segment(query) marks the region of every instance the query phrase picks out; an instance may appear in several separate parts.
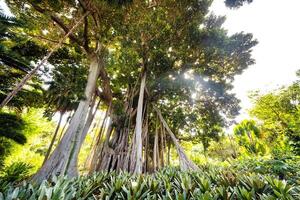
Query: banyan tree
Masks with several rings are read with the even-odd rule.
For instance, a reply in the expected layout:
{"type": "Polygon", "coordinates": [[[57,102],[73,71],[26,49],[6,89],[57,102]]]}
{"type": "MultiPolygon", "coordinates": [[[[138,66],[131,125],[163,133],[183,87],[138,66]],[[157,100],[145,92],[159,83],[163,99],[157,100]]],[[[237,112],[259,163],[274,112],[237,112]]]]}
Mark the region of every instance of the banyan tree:
{"type": "MultiPolygon", "coordinates": [[[[230,91],[235,75],[240,73],[254,62],[251,57],[251,49],[256,43],[251,34],[240,33],[229,36],[222,26],[225,17],[218,17],[208,13],[211,0],[191,0],[107,1],[103,0],[33,1],[9,0],[8,4],[17,17],[22,17],[35,23],[23,33],[36,36],[45,32],[48,40],[38,40],[39,43],[53,48],[53,41],[60,41],[59,47],[64,46],[72,55],[80,55],[76,62],[88,68],[87,81],[84,94],[63,137],[33,179],[38,182],[55,174],[74,176],[78,174],[77,166],[80,149],[89,130],[100,105],[106,109],[105,116],[95,139],[94,145],[86,163],[89,172],[104,170],[122,170],[134,173],[152,172],[169,164],[168,151],[170,144],[174,145],[178,155],[180,166],[183,170],[196,170],[197,166],[188,158],[179,142],[180,131],[188,132],[194,121],[195,113],[210,121],[209,116],[215,116],[216,122],[225,126],[227,120],[238,112],[238,101],[230,91]],[[61,41],[64,36],[67,40],[61,41]],[[215,115],[206,115],[210,112],[215,115]]],[[[41,37],[32,37],[33,40],[41,37]]]]}

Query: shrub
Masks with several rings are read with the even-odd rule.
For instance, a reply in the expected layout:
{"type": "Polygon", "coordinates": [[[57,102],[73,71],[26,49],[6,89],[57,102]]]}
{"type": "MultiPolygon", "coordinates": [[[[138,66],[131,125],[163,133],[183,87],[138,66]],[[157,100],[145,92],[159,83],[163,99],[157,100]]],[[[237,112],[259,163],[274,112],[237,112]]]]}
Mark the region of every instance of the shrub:
{"type": "Polygon", "coordinates": [[[168,168],[160,171],[154,174],[146,175],[132,175],[122,172],[109,172],[96,173],[90,176],[82,176],[77,178],[69,179],[65,177],[54,177],[49,181],[45,181],[39,185],[34,185],[25,182],[20,186],[9,185],[0,195],[0,199],[51,199],[55,200],[66,199],[128,199],[134,200],[143,199],[239,199],[300,199],[299,186],[287,183],[286,181],[275,178],[271,176],[266,176],[252,173],[245,174],[241,174],[233,172],[224,172],[222,169],[212,168],[195,172],[183,172],[173,168],[168,168]]]}

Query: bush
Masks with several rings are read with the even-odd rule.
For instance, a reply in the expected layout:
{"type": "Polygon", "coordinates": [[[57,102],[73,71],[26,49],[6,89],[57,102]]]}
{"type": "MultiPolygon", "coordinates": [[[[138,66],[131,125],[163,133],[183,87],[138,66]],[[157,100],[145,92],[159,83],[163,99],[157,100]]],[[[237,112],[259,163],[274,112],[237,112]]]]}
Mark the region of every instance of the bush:
{"type": "Polygon", "coordinates": [[[230,167],[235,171],[240,171],[238,172],[245,173],[249,172],[258,173],[264,175],[276,176],[277,178],[282,180],[285,179],[290,183],[295,184],[300,184],[300,158],[296,156],[291,156],[293,157],[282,157],[270,158],[256,157],[240,158],[236,160],[232,160],[231,163],[230,167]]]}
{"type": "Polygon", "coordinates": [[[152,175],[131,175],[127,173],[108,172],[97,173],[90,176],[82,176],[77,178],[69,179],[65,177],[55,178],[49,181],[45,181],[39,185],[33,185],[24,182],[23,185],[17,187],[9,186],[0,194],[0,199],[50,199],[54,200],[67,199],[129,199],[133,200],[148,199],[234,199],[300,199],[300,191],[299,186],[290,184],[283,180],[280,180],[274,177],[250,173],[246,174],[241,174],[211,167],[197,172],[183,172],[173,168],[164,169],[152,175]]]}
{"type": "Polygon", "coordinates": [[[31,165],[23,162],[16,162],[8,166],[3,168],[0,174],[1,179],[2,181],[13,182],[17,182],[22,180],[28,177],[29,173],[29,172],[32,167],[31,165]]]}

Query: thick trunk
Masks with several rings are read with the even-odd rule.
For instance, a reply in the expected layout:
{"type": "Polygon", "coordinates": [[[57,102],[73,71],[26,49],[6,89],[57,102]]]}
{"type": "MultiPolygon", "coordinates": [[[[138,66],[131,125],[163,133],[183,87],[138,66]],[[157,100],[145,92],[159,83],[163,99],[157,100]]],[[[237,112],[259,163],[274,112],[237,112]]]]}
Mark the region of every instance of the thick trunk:
{"type": "Polygon", "coordinates": [[[80,146],[81,137],[86,119],[89,106],[93,94],[94,94],[96,86],[96,82],[99,74],[99,70],[101,66],[99,64],[99,59],[96,55],[92,55],[94,56],[90,57],[91,60],[89,72],[87,84],[85,90],[85,98],[81,100],[77,109],[73,117],[67,130],[62,139],[58,145],[49,158],[32,179],[37,182],[41,182],[42,180],[47,179],[52,175],[67,175],[72,177],[78,175],[77,169],[70,165],[71,160],[78,156],[76,149],[80,146]]]}
{"type": "Polygon", "coordinates": [[[58,123],[55,131],[50,144],[47,151],[45,156],[44,159],[42,166],[48,158],[50,154],[55,141],[60,127],[61,123],[64,113],[60,112],[60,115],[58,123]]]}
{"type": "Polygon", "coordinates": [[[135,156],[136,160],[134,172],[138,174],[142,173],[142,167],[143,163],[142,158],[142,146],[143,148],[142,139],[142,127],[143,121],[142,117],[143,113],[143,107],[144,93],[146,81],[146,72],[144,72],[142,78],[141,77],[141,82],[139,96],[137,111],[136,123],[135,132],[135,149],[132,150],[135,151],[135,156]]]}
{"type": "Polygon", "coordinates": [[[72,114],[72,113],[71,111],[61,131],[58,141],[60,141],[64,133],[64,131],[67,126],[67,125],[69,122],[71,118],[72,114]]]}
{"type": "Polygon", "coordinates": [[[102,142],[105,129],[106,123],[107,125],[108,116],[110,111],[110,107],[108,108],[107,109],[101,125],[98,135],[96,139],[95,144],[89,158],[90,160],[88,165],[89,173],[93,173],[96,169],[98,164],[98,162],[100,158],[100,154],[102,150],[103,144],[102,142]]]}
{"type": "Polygon", "coordinates": [[[80,143],[82,144],[87,134],[90,129],[92,123],[96,114],[98,108],[100,104],[100,101],[98,102],[96,106],[95,105],[95,98],[96,100],[95,96],[94,99],[90,107],[89,113],[84,127],[83,132],[81,136],[80,143]]]}
{"type": "Polygon", "coordinates": [[[107,111],[106,112],[103,117],[104,118],[100,117],[99,121],[98,121],[96,126],[96,130],[99,130],[98,134],[96,131],[93,137],[92,143],[90,147],[91,147],[91,149],[90,154],[89,152],[87,159],[86,157],[85,163],[84,165],[85,169],[90,170],[92,160],[95,150],[97,146],[97,142],[101,136],[102,131],[100,130],[102,129],[101,124],[103,127],[103,124],[105,120],[105,118],[107,111]]]}
{"type": "Polygon", "coordinates": [[[78,155],[77,156],[73,156],[69,164],[70,167],[69,168],[74,170],[77,171],[78,157],[79,152],[89,130],[95,116],[97,109],[99,105],[98,103],[96,108],[94,112],[93,113],[96,98],[95,95],[91,103],[88,116],[87,117],[83,130],[79,141],[75,144],[78,146],[74,147],[74,155],[78,155]]]}

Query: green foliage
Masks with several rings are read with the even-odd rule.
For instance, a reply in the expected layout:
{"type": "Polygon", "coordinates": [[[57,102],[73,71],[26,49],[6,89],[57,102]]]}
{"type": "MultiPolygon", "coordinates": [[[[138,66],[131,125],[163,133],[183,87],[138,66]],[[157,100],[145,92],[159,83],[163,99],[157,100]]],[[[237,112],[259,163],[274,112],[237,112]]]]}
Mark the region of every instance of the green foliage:
{"type": "Polygon", "coordinates": [[[233,131],[239,144],[243,147],[245,147],[247,152],[256,154],[260,153],[261,154],[265,154],[266,152],[266,147],[264,143],[263,136],[260,130],[257,126],[254,120],[244,120],[235,126],[233,131]]]}
{"type": "Polygon", "coordinates": [[[9,155],[11,149],[14,142],[18,144],[24,145],[25,144],[27,140],[25,135],[24,134],[25,123],[23,119],[22,118],[17,116],[16,114],[10,113],[1,112],[0,115],[0,168],[3,164],[4,158],[9,155]]]}
{"type": "Polygon", "coordinates": [[[208,150],[208,154],[209,158],[214,159],[212,158],[217,159],[223,161],[234,158],[234,159],[238,157],[239,149],[240,147],[236,141],[235,138],[231,137],[223,137],[217,142],[212,142],[208,150]]]}
{"type": "MultiPolygon", "coordinates": [[[[22,77],[26,75],[33,67],[32,63],[36,63],[46,52],[45,48],[41,47],[36,43],[27,39],[21,32],[22,28],[26,27],[25,23],[13,17],[5,16],[0,10],[0,80],[0,101],[1,103],[8,93],[12,90],[16,83],[20,81],[22,77]]],[[[27,86],[20,91],[16,98],[14,98],[7,106],[22,110],[25,106],[36,107],[41,106],[43,98],[42,99],[42,94],[41,77],[34,77],[27,85],[27,86]]]]}
{"type": "Polygon", "coordinates": [[[127,173],[107,172],[98,173],[88,176],[82,176],[78,178],[69,179],[61,177],[59,178],[54,177],[49,181],[45,181],[38,185],[34,185],[25,182],[21,185],[15,186],[12,185],[6,186],[0,195],[4,199],[50,199],[54,200],[65,199],[137,199],[135,200],[144,199],[212,199],[277,199],[299,199],[299,186],[290,184],[283,180],[279,180],[273,177],[254,174],[238,174],[229,172],[227,173],[216,168],[204,168],[197,172],[182,172],[177,169],[172,168],[168,168],[151,175],[131,175],[127,173]]]}
{"type": "Polygon", "coordinates": [[[18,143],[19,144],[23,144],[26,142],[26,138],[23,133],[24,127],[25,126],[24,122],[21,118],[14,114],[8,113],[0,113],[0,125],[1,123],[0,132],[0,137],[4,137],[8,139],[10,139],[18,143]]]}
{"type": "Polygon", "coordinates": [[[87,72],[86,67],[78,63],[80,59],[80,54],[74,52],[66,48],[62,48],[55,52],[49,61],[54,67],[51,71],[50,76],[51,80],[45,83],[48,87],[46,91],[44,91],[45,101],[46,106],[45,115],[50,118],[57,112],[65,113],[76,109],[78,105],[80,100],[84,98],[84,86],[86,83],[86,76],[87,72]]]}
{"type": "Polygon", "coordinates": [[[245,173],[253,172],[254,173],[258,173],[264,175],[276,176],[280,178],[281,179],[285,179],[290,183],[299,184],[300,182],[300,158],[295,156],[291,156],[293,157],[272,158],[260,157],[245,157],[243,158],[241,157],[235,160],[230,160],[230,168],[236,171],[242,172],[245,173]]]}
{"type": "Polygon", "coordinates": [[[0,173],[0,177],[2,182],[18,182],[28,177],[29,173],[29,172],[32,167],[31,165],[23,162],[16,162],[12,164],[3,168],[0,173]]]}
{"type": "Polygon", "coordinates": [[[27,138],[27,143],[21,146],[22,145],[13,144],[11,149],[11,153],[6,157],[4,161],[6,166],[12,165],[14,162],[18,161],[29,164],[34,167],[30,169],[30,173],[34,173],[40,166],[44,155],[48,147],[50,139],[54,129],[54,124],[46,119],[43,115],[43,109],[35,109],[31,108],[28,112],[23,112],[21,116],[25,124],[23,131],[24,136],[27,138]]]}
{"type": "Polygon", "coordinates": [[[291,145],[294,149],[295,153],[300,154],[300,125],[299,120],[300,114],[299,110],[300,90],[300,81],[298,80],[291,85],[262,95],[255,91],[251,96],[254,102],[254,107],[251,109],[250,114],[262,122],[261,130],[265,132],[268,137],[269,141],[275,144],[281,140],[286,142],[285,146],[286,145],[291,145]],[[288,137],[287,141],[284,137],[288,137]]]}

